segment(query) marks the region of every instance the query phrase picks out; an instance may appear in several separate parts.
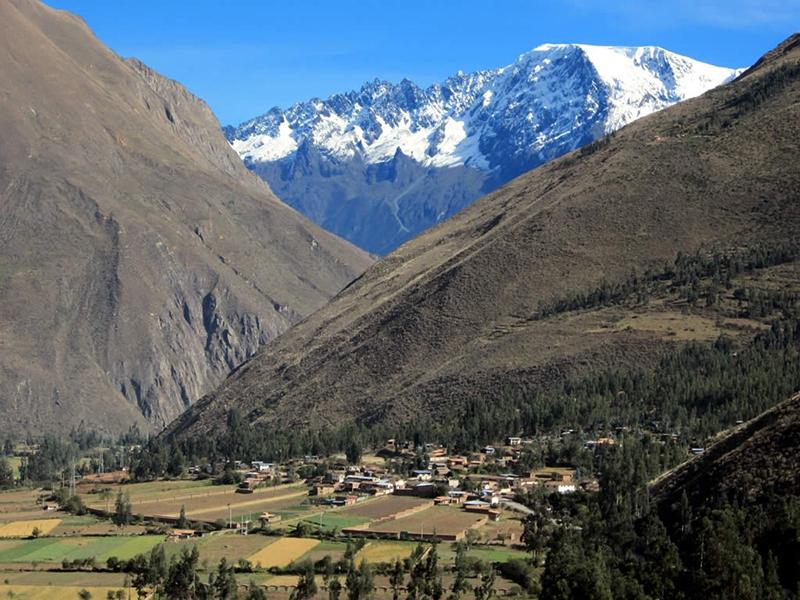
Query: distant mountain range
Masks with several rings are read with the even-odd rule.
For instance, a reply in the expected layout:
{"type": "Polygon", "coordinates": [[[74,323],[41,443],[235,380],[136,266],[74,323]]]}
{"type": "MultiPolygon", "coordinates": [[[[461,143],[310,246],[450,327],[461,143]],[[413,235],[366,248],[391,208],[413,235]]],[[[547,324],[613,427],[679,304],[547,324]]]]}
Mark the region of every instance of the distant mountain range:
{"type": "Polygon", "coordinates": [[[424,90],[408,79],[396,84],[375,80],[357,90],[296,104],[285,110],[276,108],[235,128],[224,128],[227,138],[249,168],[265,179],[282,199],[325,228],[376,254],[385,254],[427,228],[450,217],[471,202],[530,169],[595,140],[642,116],[702,93],[734,78],[741,71],[707,64],[654,47],[607,47],[571,44],[545,44],[529,52],[507,67],[467,74],[461,72],[424,90]]]}

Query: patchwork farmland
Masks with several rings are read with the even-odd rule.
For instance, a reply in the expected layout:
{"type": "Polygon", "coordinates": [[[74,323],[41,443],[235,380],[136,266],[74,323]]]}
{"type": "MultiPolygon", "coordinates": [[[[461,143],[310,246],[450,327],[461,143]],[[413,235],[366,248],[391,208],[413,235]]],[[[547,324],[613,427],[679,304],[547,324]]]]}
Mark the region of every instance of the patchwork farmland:
{"type": "MultiPolygon", "coordinates": [[[[216,486],[204,485],[180,487],[176,489],[162,488],[149,495],[144,487],[128,491],[129,486],[121,486],[115,489],[122,489],[129,494],[133,513],[156,519],[177,519],[183,507],[189,520],[213,523],[219,520],[227,521],[229,517],[234,520],[244,517],[257,517],[262,512],[278,512],[302,503],[308,493],[304,485],[284,485],[257,489],[251,494],[236,493],[234,486],[216,486]]],[[[96,494],[87,494],[87,505],[96,510],[104,511],[108,509],[108,499],[104,502],[98,499],[96,494]]]]}

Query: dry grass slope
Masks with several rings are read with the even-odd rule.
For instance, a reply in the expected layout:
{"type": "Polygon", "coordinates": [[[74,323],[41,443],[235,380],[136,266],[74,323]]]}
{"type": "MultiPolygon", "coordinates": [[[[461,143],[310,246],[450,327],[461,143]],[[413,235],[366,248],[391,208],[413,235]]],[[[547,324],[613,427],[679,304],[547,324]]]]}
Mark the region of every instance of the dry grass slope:
{"type": "Polygon", "coordinates": [[[668,314],[646,326],[613,328],[587,336],[586,319],[530,319],[540,306],[566,294],[595,288],[602,280],[614,281],[674,259],[678,252],[736,248],[752,243],[794,240],[800,225],[800,37],[794,36],[746,74],[730,84],[631,124],[607,139],[522,176],[378,262],[328,304],[250,360],[213,393],[201,400],[171,426],[169,434],[200,435],[214,429],[234,404],[253,423],[298,427],[325,427],[353,420],[365,423],[395,422],[426,414],[456,414],[464,399],[490,400],[503,387],[531,387],[588,369],[650,363],[684,339],[713,338],[713,323],[696,322],[671,336],[668,314]]]}
{"type": "Polygon", "coordinates": [[[134,422],[146,428],[163,426],[264,344],[319,307],[370,264],[368,255],[317,227],[278,200],[256,176],[249,173],[227,143],[209,107],[177,83],[161,76],[135,60],[124,61],[101,43],[77,16],[49,8],[37,0],[2,0],[0,8],[0,260],[0,426],[25,434],[68,430],[82,423],[109,431],[125,431],[134,422]]]}

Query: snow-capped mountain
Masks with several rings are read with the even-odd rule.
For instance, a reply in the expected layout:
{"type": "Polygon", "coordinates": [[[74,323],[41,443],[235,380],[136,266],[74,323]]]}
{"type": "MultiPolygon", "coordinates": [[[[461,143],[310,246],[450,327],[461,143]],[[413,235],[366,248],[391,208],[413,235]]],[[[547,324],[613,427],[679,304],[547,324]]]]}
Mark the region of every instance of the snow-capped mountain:
{"type": "Polygon", "coordinates": [[[524,54],[508,67],[468,74],[461,72],[424,90],[407,79],[397,84],[375,80],[358,90],[293,105],[285,110],[276,108],[225,133],[248,167],[261,175],[284,200],[325,227],[372,252],[385,253],[517,175],[598,138],[638,118],[685,99],[696,96],[735,77],[740,71],[702,63],[655,47],[608,47],[566,44],[546,44],[524,54]]]}

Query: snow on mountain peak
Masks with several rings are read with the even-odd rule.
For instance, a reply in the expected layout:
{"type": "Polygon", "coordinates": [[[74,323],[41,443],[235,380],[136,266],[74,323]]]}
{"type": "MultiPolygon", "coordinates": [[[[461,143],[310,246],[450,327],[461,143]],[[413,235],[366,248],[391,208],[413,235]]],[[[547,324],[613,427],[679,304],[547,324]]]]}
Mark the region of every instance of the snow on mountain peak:
{"type": "Polygon", "coordinates": [[[424,166],[437,167],[465,165],[484,170],[498,169],[507,160],[542,162],[622,126],[635,119],[720,85],[738,74],[736,70],[710,65],[653,46],[623,47],[547,43],[520,56],[514,63],[503,68],[466,74],[460,71],[444,81],[424,89],[407,79],[395,84],[375,79],[357,90],[296,104],[284,110],[277,108],[236,128],[231,137],[232,146],[247,163],[274,162],[292,157],[305,142],[325,156],[336,161],[357,158],[370,165],[390,160],[398,150],[424,166]]]}

